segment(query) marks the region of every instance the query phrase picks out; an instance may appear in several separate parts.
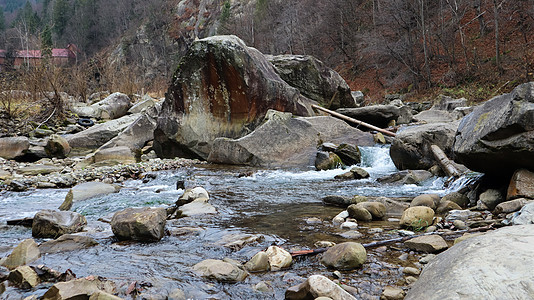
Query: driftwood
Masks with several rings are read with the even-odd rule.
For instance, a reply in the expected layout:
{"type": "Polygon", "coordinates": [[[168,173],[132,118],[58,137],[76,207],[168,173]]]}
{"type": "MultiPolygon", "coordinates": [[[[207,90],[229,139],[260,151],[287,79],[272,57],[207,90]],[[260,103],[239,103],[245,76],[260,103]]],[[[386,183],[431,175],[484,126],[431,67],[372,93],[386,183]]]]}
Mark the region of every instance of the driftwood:
{"type": "Polygon", "coordinates": [[[364,126],[373,130],[375,130],[384,134],[394,137],[396,136],[396,134],[392,132],[375,126],[349,117],[344,115],[313,104],[311,106],[316,109],[326,112],[331,115],[350,122],[354,123],[358,125],[364,126]]]}
{"type": "Polygon", "coordinates": [[[456,178],[460,176],[461,174],[451,161],[442,150],[439,146],[435,145],[431,145],[431,150],[433,154],[440,166],[446,174],[450,177],[454,177],[456,178]]]}
{"type": "MultiPolygon", "coordinates": [[[[363,247],[367,249],[387,245],[394,243],[403,242],[413,238],[430,235],[438,235],[445,236],[466,233],[478,232],[482,232],[494,229],[495,228],[491,225],[482,227],[464,230],[455,231],[449,232],[431,232],[419,235],[408,236],[391,239],[386,240],[378,241],[362,244],[363,247]]],[[[289,253],[294,257],[301,256],[306,256],[326,252],[329,248],[318,248],[317,249],[294,251],[289,253]]]]}

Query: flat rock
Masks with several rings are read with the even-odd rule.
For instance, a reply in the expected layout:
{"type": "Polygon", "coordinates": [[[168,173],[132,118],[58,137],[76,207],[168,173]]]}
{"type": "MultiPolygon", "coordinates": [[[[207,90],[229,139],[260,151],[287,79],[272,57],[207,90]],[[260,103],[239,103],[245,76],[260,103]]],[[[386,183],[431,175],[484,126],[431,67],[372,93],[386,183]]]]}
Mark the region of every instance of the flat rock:
{"type": "Polygon", "coordinates": [[[79,299],[89,299],[90,296],[101,291],[109,293],[113,293],[115,286],[111,281],[100,280],[89,275],[90,279],[84,278],[71,280],[66,282],[62,282],[56,283],[51,287],[47,291],[40,299],[45,300],[56,300],[79,299]]]}
{"type": "Polygon", "coordinates": [[[41,253],[55,253],[69,251],[78,250],[87,248],[95,246],[99,244],[96,240],[90,237],[86,236],[75,235],[69,234],[65,234],[56,239],[44,242],[39,245],[39,249],[41,253]]]}
{"type": "Polygon", "coordinates": [[[404,242],[405,246],[406,246],[412,250],[429,253],[434,253],[448,248],[446,241],[439,235],[426,235],[424,236],[417,237],[404,242]]]}
{"type": "Polygon", "coordinates": [[[26,239],[16,246],[13,250],[1,264],[9,269],[13,269],[19,266],[28,264],[36,260],[40,257],[40,252],[37,243],[32,239],[26,239]]]}
{"type": "Polygon", "coordinates": [[[167,214],[165,208],[128,208],[115,213],[111,221],[111,227],[114,234],[119,240],[132,240],[144,242],[150,242],[159,241],[164,235],[167,214]]]}
{"type": "Polygon", "coordinates": [[[74,202],[82,201],[93,197],[100,196],[117,192],[120,190],[120,187],[115,185],[103,183],[104,182],[88,182],[84,183],[78,184],[70,189],[66,196],[64,201],[59,208],[61,210],[69,210],[74,202]]]}
{"type": "Polygon", "coordinates": [[[207,259],[193,266],[193,270],[198,273],[203,277],[210,279],[214,279],[220,282],[230,282],[230,283],[242,281],[248,276],[248,273],[241,267],[232,263],[227,261],[211,259],[207,259]]]}
{"type": "Polygon", "coordinates": [[[191,202],[178,207],[178,208],[181,212],[182,217],[183,216],[194,216],[210,214],[216,214],[217,212],[216,208],[211,205],[206,198],[199,198],[191,202]]]}
{"type": "Polygon", "coordinates": [[[37,175],[44,175],[52,173],[61,171],[63,168],[58,166],[50,165],[45,165],[35,164],[37,165],[32,165],[25,167],[20,168],[16,171],[24,175],[28,175],[32,176],[37,175]]]}
{"type": "Polygon", "coordinates": [[[66,211],[42,210],[35,214],[32,226],[32,236],[43,238],[56,238],[64,234],[71,233],[75,233],[81,231],[87,223],[87,221],[84,216],[76,212],[66,211]]]}
{"type": "Polygon", "coordinates": [[[127,115],[120,118],[103,123],[95,125],[85,130],[75,134],[67,135],[65,137],[72,149],[80,148],[78,149],[97,149],[109,141],[133,123],[139,116],[137,113],[132,115],[127,115]]]}

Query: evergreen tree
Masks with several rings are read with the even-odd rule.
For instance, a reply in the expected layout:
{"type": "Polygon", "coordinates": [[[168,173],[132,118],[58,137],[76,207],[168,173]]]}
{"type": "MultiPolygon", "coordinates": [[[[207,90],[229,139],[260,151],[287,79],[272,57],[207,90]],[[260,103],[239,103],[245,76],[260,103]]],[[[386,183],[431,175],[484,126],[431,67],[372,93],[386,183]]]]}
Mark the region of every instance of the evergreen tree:
{"type": "Polygon", "coordinates": [[[5,30],[6,28],[5,18],[4,11],[1,5],[0,7],[0,32],[5,30]]]}
{"type": "Polygon", "coordinates": [[[56,0],[53,7],[52,17],[53,25],[54,32],[59,36],[61,37],[63,34],[67,24],[68,20],[69,9],[69,5],[66,0],[56,0]]]}
{"type": "Polygon", "coordinates": [[[52,41],[52,34],[50,26],[47,24],[41,34],[41,50],[42,56],[46,59],[50,58],[52,55],[53,42],[52,41]]]}

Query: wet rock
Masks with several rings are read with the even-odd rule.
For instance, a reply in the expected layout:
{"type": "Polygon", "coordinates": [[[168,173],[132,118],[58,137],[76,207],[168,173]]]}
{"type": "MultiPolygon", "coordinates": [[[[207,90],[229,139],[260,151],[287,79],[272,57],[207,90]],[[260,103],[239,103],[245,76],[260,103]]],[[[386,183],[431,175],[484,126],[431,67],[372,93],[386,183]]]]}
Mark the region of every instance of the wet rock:
{"type": "Polygon", "coordinates": [[[339,270],[346,270],[358,268],[363,265],[366,260],[367,254],[365,248],[361,244],[353,242],[347,242],[338,244],[333,247],[329,248],[322,256],[321,261],[327,267],[339,270]]]}
{"type": "Polygon", "coordinates": [[[31,267],[27,266],[21,266],[10,272],[8,279],[11,283],[22,289],[30,289],[38,285],[40,281],[38,275],[31,267]]]}
{"type": "Polygon", "coordinates": [[[251,258],[244,266],[249,272],[259,272],[268,271],[270,270],[269,257],[267,253],[263,251],[260,251],[251,258]]]}
{"type": "Polygon", "coordinates": [[[378,178],[377,181],[381,183],[386,183],[407,184],[418,184],[424,181],[429,179],[433,176],[431,172],[424,170],[403,170],[395,173],[378,178]]]}
{"type": "Polygon", "coordinates": [[[70,210],[73,203],[95,197],[117,192],[120,190],[120,187],[116,185],[108,184],[101,182],[88,182],[79,184],[70,189],[66,196],[64,201],[59,208],[61,210],[70,210]]]}
{"type": "Polygon", "coordinates": [[[1,265],[9,269],[13,269],[19,266],[25,265],[30,263],[36,260],[40,257],[40,252],[36,243],[33,239],[26,239],[16,246],[11,253],[7,256],[5,260],[2,261],[1,265]]]}
{"type": "Polygon", "coordinates": [[[207,259],[193,266],[193,270],[198,273],[203,277],[216,280],[220,282],[228,282],[232,283],[242,281],[249,275],[243,268],[243,267],[227,261],[211,259],[207,259]]]}
{"type": "Polygon", "coordinates": [[[275,246],[270,246],[266,251],[266,253],[268,257],[270,268],[271,271],[276,271],[290,267],[292,263],[292,257],[290,253],[283,249],[279,247],[275,246]]]}
{"type": "Polygon", "coordinates": [[[355,300],[356,298],[351,295],[337,284],[332,281],[324,276],[320,275],[312,275],[304,282],[299,285],[291,287],[287,290],[285,294],[285,299],[291,300],[295,300],[316,299],[320,297],[326,297],[337,300],[355,300]]]}
{"type": "Polygon", "coordinates": [[[413,228],[423,228],[428,226],[433,223],[434,212],[431,208],[422,206],[417,206],[415,207],[410,207],[404,211],[400,221],[400,225],[404,227],[413,228]]]}
{"type": "Polygon", "coordinates": [[[454,227],[460,230],[464,230],[468,228],[468,227],[464,221],[458,220],[454,220],[453,223],[454,227]]]}
{"type": "Polygon", "coordinates": [[[334,179],[341,180],[348,180],[355,179],[355,174],[349,171],[350,172],[348,172],[334,176],[334,179]]]}
{"type": "Polygon", "coordinates": [[[372,214],[364,207],[360,206],[356,204],[351,204],[347,209],[349,216],[359,221],[370,222],[373,218],[372,214]]]}
{"type": "Polygon", "coordinates": [[[520,169],[515,171],[511,179],[508,187],[506,199],[509,200],[517,198],[527,198],[534,199],[534,173],[529,171],[525,169],[520,169]]]}
{"type": "Polygon", "coordinates": [[[493,210],[497,205],[504,201],[504,198],[500,191],[495,189],[489,189],[484,192],[480,194],[479,199],[489,210],[493,210]]]}
{"type": "Polygon", "coordinates": [[[350,231],[343,232],[338,235],[342,237],[350,240],[355,240],[359,239],[363,237],[363,234],[356,230],[348,230],[350,231]]]}
{"type": "Polygon", "coordinates": [[[88,248],[99,244],[95,239],[87,236],[74,235],[70,234],[65,234],[54,240],[44,242],[39,245],[39,249],[41,253],[56,253],[60,252],[78,250],[88,248]]]}
{"type": "Polygon", "coordinates": [[[518,211],[524,206],[528,203],[532,201],[532,200],[527,199],[523,198],[519,198],[519,199],[510,200],[510,201],[503,202],[497,205],[494,211],[495,214],[509,213],[518,211]]]}
{"type": "Polygon", "coordinates": [[[485,234],[480,232],[478,233],[466,233],[460,237],[459,237],[455,239],[453,244],[455,245],[470,238],[471,238],[485,234]]]}
{"type": "Polygon", "coordinates": [[[381,295],[380,299],[383,300],[400,300],[404,299],[405,295],[405,292],[401,288],[388,286],[386,287],[385,287],[381,295]]]}
{"type": "Polygon", "coordinates": [[[412,267],[405,267],[403,270],[403,274],[408,275],[418,276],[421,272],[419,269],[412,267]]]}
{"type": "Polygon", "coordinates": [[[448,248],[446,241],[439,235],[426,235],[424,236],[417,237],[404,242],[405,246],[412,250],[429,253],[433,253],[441,251],[448,248]]]}
{"type": "Polygon", "coordinates": [[[469,239],[457,244],[439,255],[424,269],[419,279],[407,293],[406,300],[421,299],[448,299],[453,295],[461,295],[466,299],[488,298],[495,299],[529,299],[532,294],[531,282],[534,282],[534,276],[531,263],[524,262],[530,262],[534,252],[532,245],[534,241],[534,225],[523,225],[506,227],[469,239]],[[466,276],[466,274],[476,274],[476,276],[466,276]]]}
{"type": "Polygon", "coordinates": [[[81,132],[74,134],[65,136],[65,137],[72,149],[97,149],[109,141],[133,123],[140,115],[127,115],[118,119],[95,125],[81,132]]]}
{"type": "Polygon", "coordinates": [[[440,215],[446,215],[449,211],[454,210],[461,210],[462,208],[457,204],[451,201],[441,201],[438,206],[436,210],[436,213],[440,215]]]}
{"type": "Polygon", "coordinates": [[[332,117],[327,117],[291,118],[291,115],[270,110],[267,114],[267,121],[251,133],[237,140],[225,138],[217,138],[207,161],[218,163],[272,167],[305,166],[314,165],[314,160],[317,153],[317,145],[323,142],[329,142],[336,143],[340,141],[363,146],[368,145],[373,145],[372,135],[352,127],[343,121],[332,117]]]}
{"type": "Polygon", "coordinates": [[[446,217],[446,221],[452,222],[455,220],[459,220],[466,221],[472,219],[481,217],[481,213],[479,212],[472,211],[468,210],[451,210],[446,217]]]}
{"type": "Polygon", "coordinates": [[[118,300],[122,299],[122,298],[112,295],[112,294],[101,291],[96,291],[98,292],[94,292],[89,298],[89,300],[118,300]]]}
{"type": "Polygon", "coordinates": [[[337,112],[360,121],[362,121],[376,126],[382,128],[388,127],[391,121],[396,121],[400,114],[399,108],[393,105],[373,105],[357,108],[345,108],[337,109],[336,112],[337,112]]]}
{"type": "Polygon", "coordinates": [[[345,166],[339,157],[339,156],[334,153],[330,152],[326,152],[318,151],[316,157],[315,162],[315,166],[316,170],[329,170],[339,168],[343,166],[345,166]]]}
{"type": "Polygon", "coordinates": [[[84,216],[76,212],[47,210],[42,210],[35,214],[32,229],[32,237],[49,238],[56,238],[64,234],[80,232],[87,223],[87,221],[84,216]]]}
{"type": "Polygon", "coordinates": [[[47,292],[42,296],[41,300],[56,300],[79,299],[89,299],[89,297],[95,293],[102,291],[112,294],[115,289],[114,283],[110,281],[98,279],[92,276],[84,278],[71,280],[66,282],[60,282],[55,284],[47,290],[47,292]]]}
{"type": "Polygon", "coordinates": [[[128,208],[115,213],[111,221],[111,227],[114,234],[119,240],[134,240],[144,242],[151,242],[158,241],[163,237],[167,214],[164,208],[128,208]]]}
{"type": "Polygon", "coordinates": [[[435,194],[424,194],[417,196],[411,201],[410,206],[410,207],[419,206],[425,206],[434,209],[436,208],[436,204],[440,202],[440,198],[439,195],[435,194]]]}
{"type": "Polygon", "coordinates": [[[14,159],[23,156],[28,150],[30,146],[29,139],[26,137],[5,137],[0,139],[0,157],[7,159],[14,159]]]}
{"type": "Polygon", "coordinates": [[[391,146],[390,153],[392,159],[396,167],[400,170],[404,170],[408,169],[413,170],[423,169],[426,170],[433,166],[436,162],[430,148],[431,145],[437,145],[443,150],[448,157],[451,157],[456,130],[458,127],[458,122],[450,123],[437,123],[406,127],[398,133],[391,146]]]}
{"type": "Polygon", "coordinates": [[[45,147],[44,148],[48,157],[52,157],[63,158],[67,157],[71,150],[71,148],[67,140],[61,136],[60,135],[52,134],[48,139],[45,147]]]}
{"type": "Polygon", "coordinates": [[[330,196],[323,197],[322,200],[325,205],[330,205],[343,207],[347,207],[352,204],[357,204],[356,200],[353,198],[344,196],[332,195],[328,195],[330,196]]]}
{"type": "Polygon", "coordinates": [[[268,59],[274,66],[276,71],[285,82],[296,88],[305,96],[320,103],[324,107],[334,110],[341,107],[357,107],[356,103],[346,82],[338,73],[324,65],[322,62],[311,56],[303,55],[278,55],[268,57],[268,59]]]}
{"type": "Polygon", "coordinates": [[[529,202],[529,203],[524,206],[523,206],[518,215],[514,216],[512,219],[512,224],[515,225],[523,225],[534,224],[534,202],[529,202]]]}
{"type": "Polygon", "coordinates": [[[52,173],[61,171],[63,168],[59,166],[50,165],[38,164],[34,164],[36,165],[31,165],[24,167],[18,169],[18,173],[20,173],[24,175],[32,176],[39,175],[44,175],[52,173]]]}
{"type": "Polygon", "coordinates": [[[369,173],[365,170],[361,168],[357,167],[352,167],[350,171],[353,175],[354,179],[363,179],[368,178],[370,177],[369,173]]]}
{"type": "Polygon", "coordinates": [[[469,203],[469,198],[465,195],[461,193],[457,192],[453,192],[446,195],[442,198],[442,201],[451,201],[459,205],[460,207],[465,208],[469,203]]]}
{"type": "Polygon", "coordinates": [[[100,149],[93,154],[91,163],[100,166],[109,166],[123,164],[128,164],[135,163],[137,160],[135,153],[127,146],[118,146],[110,148],[100,149]]]}
{"type": "Polygon", "coordinates": [[[276,73],[274,68],[258,50],[246,46],[243,41],[235,36],[213,36],[195,41],[183,57],[175,73],[158,119],[155,132],[154,147],[159,157],[190,157],[207,159],[215,139],[219,137],[238,138],[242,137],[260,125],[269,109],[289,112],[302,116],[314,115],[310,105],[313,101],[302,96],[297,89],[290,86],[276,73]]]}
{"type": "Polygon", "coordinates": [[[355,205],[363,208],[369,211],[372,216],[374,220],[379,220],[384,219],[385,215],[386,215],[387,209],[385,205],[383,203],[379,202],[361,202],[355,205]]]}
{"type": "Polygon", "coordinates": [[[345,143],[340,145],[334,150],[334,153],[338,155],[341,160],[345,165],[350,166],[358,164],[361,162],[361,154],[359,148],[352,145],[346,144],[345,143]]]}
{"type": "Polygon", "coordinates": [[[185,190],[176,203],[176,205],[181,205],[192,202],[193,201],[200,198],[207,199],[209,199],[209,193],[202,187],[193,187],[195,188],[187,189],[185,190]]]}
{"type": "Polygon", "coordinates": [[[358,224],[355,222],[347,221],[343,223],[342,223],[340,227],[343,229],[356,229],[358,228],[358,224]]]}
{"type": "Polygon", "coordinates": [[[181,213],[182,218],[183,217],[188,216],[188,217],[200,215],[211,214],[216,214],[217,212],[216,208],[211,205],[208,201],[210,201],[206,198],[198,198],[189,203],[183,205],[178,207],[178,209],[181,213]]]}
{"type": "Polygon", "coordinates": [[[237,251],[241,249],[245,246],[251,244],[260,242],[265,239],[263,235],[257,234],[228,234],[223,237],[220,241],[215,244],[219,245],[221,244],[225,247],[237,251]]]}
{"type": "Polygon", "coordinates": [[[534,99],[534,82],[518,85],[511,93],[495,97],[476,107],[472,113],[463,118],[458,129],[454,146],[455,159],[470,169],[488,174],[494,174],[498,176],[505,174],[511,174],[516,170],[521,168],[534,169],[534,145],[531,138],[534,123],[531,117],[533,110],[532,103],[534,99]]]}

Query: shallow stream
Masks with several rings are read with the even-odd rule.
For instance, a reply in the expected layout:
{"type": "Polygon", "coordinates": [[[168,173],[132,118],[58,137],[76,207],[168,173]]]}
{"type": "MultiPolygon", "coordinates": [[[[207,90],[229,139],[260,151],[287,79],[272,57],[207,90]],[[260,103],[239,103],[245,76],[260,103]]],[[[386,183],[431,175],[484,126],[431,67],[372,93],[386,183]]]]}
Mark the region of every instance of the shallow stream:
{"type": "MultiPolygon", "coordinates": [[[[151,299],[162,299],[176,288],[182,289],[190,299],[283,299],[286,289],[303,281],[312,274],[321,274],[332,279],[332,272],[321,265],[317,256],[298,258],[292,267],[285,271],[251,274],[244,282],[236,284],[223,284],[202,279],[190,270],[193,265],[205,259],[222,259],[226,257],[245,262],[257,252],[275,243],[288,250],[312,249],[316,241],[325,240],[336,242],[350,241],[338,235],[345,231],[333,225],[331,221],[343,208],[323,206],[321,198],[328,195],[347,195],[383,196],[392,198],[411,197],[430,192],[445,195],[444,178],[433,178],[421,185],[386,185],[375,182],[378,177],[395,172],[396,168],[391,161],[388,147],[362,147],[362,167],[370,173],[370,179],[344,181],[334,180],[334,176],[347,170],[316,171],[311,169],[289,170],[272,170],[205,165],[179,170],[157,172],[157,179],[144,183],[140,180],[127,181],[119,193],[94,198],[74,204],[73,210],[85,215],[89,223],[85,234],[94,237],[101,244],[90,249],[45,255],[32,264],[42,264],[62,272],[69,268],[79,277],[91,275],[100,276],[116,281],[120,291],[124,292],[132,281],[151,283],[142,296],[151,299]],[[170,233],[159,242],[151,244],[116,242],[108,224],[97,220],[109,220],[114,212],[129,207],[166,206],[174,203],[184,191],[175,189],[177,180],[185,180],[186,187],[203,186],[210,194],[210,203],[218,209],[218,215],[173,220],[166,224],[170,233]],[[244,234],[261,234],[265,239],[234,250],[223,245],[244,234]],[[265,282],[269,288],[266,292],[255,291],[254,286],[261,281],[265,282]],[[309,222],[309,218],[320,218],[320,223],[309,222]]],[[[417,257],[400,247],[369,249],[368,259],[363,268],[344,273],[341,282],[358,289],[361,299],[378,299],[384,286],[397,284],[403,278],[401,267],[412,266],[417,257]]],[[[0,194],[0,224],[5,224],[6,220],[33,216],[40,209],[56,209],[63,201],[68,189],[49,189],[0,194]]],[[[362,243],[396,236],[399,212],[391,211],[388,221],[361,223],[358,229],[365,237],[355,240],[362,243]],[[381,228],[384,232],[368,233],[370,228],[381,228]]],[[[31,229],[18,226],[0,225],[0,256],[5,257],[21,241],[31,237],[31,229]]],[[[10,288],[1,296],[10,299],[34,294],[42,295],[49,286],[43,286],[36,291],[21,291],[10,288]]]]}

